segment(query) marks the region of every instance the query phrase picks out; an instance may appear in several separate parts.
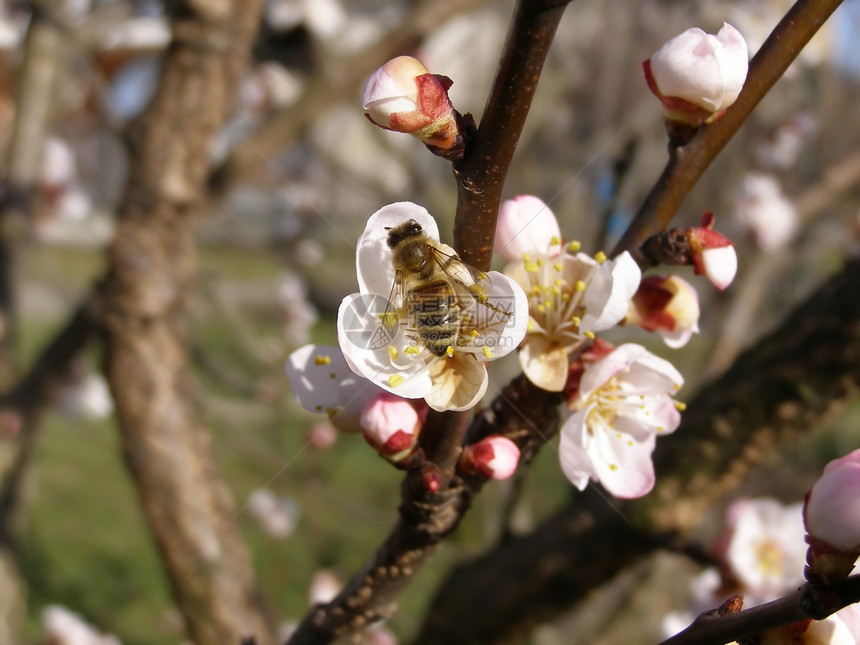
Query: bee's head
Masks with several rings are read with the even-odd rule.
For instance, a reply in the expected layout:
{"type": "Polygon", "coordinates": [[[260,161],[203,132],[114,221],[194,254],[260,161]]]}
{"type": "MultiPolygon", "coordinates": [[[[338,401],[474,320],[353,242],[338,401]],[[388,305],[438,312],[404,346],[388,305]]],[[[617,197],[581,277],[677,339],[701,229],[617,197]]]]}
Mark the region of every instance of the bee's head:
{"type": "Polygon", "coordinates": [[[402,241],[412,237],[419,236],[422,234],[423,230],[421,225],[413,219],[411,219],[395,227],[385,227],[388,232],[387,245],[392,249],[399,245],[402,241]]]}

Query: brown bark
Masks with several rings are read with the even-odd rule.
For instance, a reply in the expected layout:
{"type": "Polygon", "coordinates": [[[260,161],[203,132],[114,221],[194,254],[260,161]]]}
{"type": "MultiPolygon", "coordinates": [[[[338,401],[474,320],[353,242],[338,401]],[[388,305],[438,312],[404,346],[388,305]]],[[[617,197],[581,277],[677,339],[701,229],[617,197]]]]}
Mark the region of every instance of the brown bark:
{"type": "Polygon", "coordinates": [[[209,163],[209,148],[230,107],[259,20],[260,0],[191,0],[173,4],[173,41],[166,53],[160,87],[149,108],[131,130],[132,166],[119,217],[115,241],[110,250],[110,270],[104,293],[107,375],[116,402],[124,453],[192,640],[198,645],[227,645],[253,635],[261,645],[272,642],[272,630],[258,597],[249,555],[242,540],[231,495],[216,469],[209,433],[201,417],[186,335],[187,306],[196,268],[192,218],[201,205],[209,163]]]}

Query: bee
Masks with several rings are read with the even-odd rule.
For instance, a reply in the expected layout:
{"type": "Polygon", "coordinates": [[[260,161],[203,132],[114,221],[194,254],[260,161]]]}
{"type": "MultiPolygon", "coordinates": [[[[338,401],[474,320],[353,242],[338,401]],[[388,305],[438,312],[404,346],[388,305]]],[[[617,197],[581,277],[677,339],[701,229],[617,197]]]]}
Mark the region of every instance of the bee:
{"type": "Polygon", "coordinates": [[[395,227],[387,227],[387,245],[391,249],[395,278],[386,312],[383,316],[383,324],[391,326],[398,318],[417,343],[439,357],[451,353],[454,348],[468,342],[478,333],[480,305],[497,314],[494,319],[505,322],[513,314],[489,302],[489,277],[483,272],[462,262],[453,249],[431,238],[415,220],[411,219],[395,227]]]}

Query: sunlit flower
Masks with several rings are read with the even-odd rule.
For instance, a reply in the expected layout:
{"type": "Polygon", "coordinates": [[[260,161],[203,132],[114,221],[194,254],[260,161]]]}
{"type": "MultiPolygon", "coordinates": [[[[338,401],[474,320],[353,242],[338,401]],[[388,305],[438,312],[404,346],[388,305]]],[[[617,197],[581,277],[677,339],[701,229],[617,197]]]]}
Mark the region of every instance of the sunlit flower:
{"type": "Polygon", "coordinates": [[[636,293],[630,301],[625,324],[638,326],[649,331],[657,331],[669,347],[675,348],[684,347],[693,334],[699,332],[698,323],[700,312],[697,293],[691,285],[677,276],[671,275],[666,277],[650,276],[642,280],[636,293]]]}
{"type": "Polygon", "coordinates": [[[576,393],[569,405],[577,410],[562,426],[559,451],[562,470],[570,481],[582,491],[591,479],[598,481],[613,495],[620,498],[634,498],[644,496],[653,488],[655,477],[651,457],[657,436],[672,433],[680,425],[680,405],[671,398],[683,384],[683,377],[671,364],[636,344],[624,344],[605,357],[585,367],[576,393]]]}
{"type": "Polygon", "coordinates": [[[639,267],[626,251],[613,260],[608,260],[600,253],[595,259],[583,253],[554,255],[537,250],[506,266],[505,272],[524,288],[529,300],[529,326],[519,356],[523,372],[537,386],[549,391],[562,391],[567,380],[569,356],[577,349],[594,337],[595,333],[614,327],[626,316],[630,299],[636,291],[642,274],[639,267]]]}
{"type": "Polygon", "coordinates": [[[365,439],[382,455],[392,461],[397,462],[408,456],[416,445],[421,427],[423,422],[413,404],[407,400],[383,391],[366,404],[361,414],[360,423],[365,439]]]}
{"type": "Polygon", "coordinates": [[[560,251],[561,234],[557,220],[550,208],[539,198],[529,195],[522,195],[506,200],[501,205],[498,218],[494,246],[495,251],[507,261],[516,261],[521,259],[524,253],[539,251],[545,251],[552,255],[557,255],[560,251]]]}
{"type": "Polygon", "coordinates": [[[809,546],[808,562],[812,573],[826,580],[835,580],[849,575],[860,553],[860,448],[839,459],[833,460],[826,466],[822,475],[807,495],[804,506],[804,518],[809,546]]]}
{"type": "Polygon", "coordinates": [[[453,108],[447,92],[452,83],[447,77],[431,74],[421,62],[409,56],[398,56],[377,69],[366,81],[361,96],[362,105],[368,118],[377,125],[386,129],[409,134],[419,139],[437,154],[444,156],[453,151],[462,152],[463,142],[456,113],[453,108]]]}
{"type": "Polygon", "coordinates": [[[786,245],[794,236],[799,225],[797,210],[785,195],[779,182],[775,176],[761,173],[748,173],[740,183],[737,194],[735,215],[740,224],[752,231],[759,247],[764,251],[770,251],[786,245]]]}
{"type": "Polygon", "coordinates": [[[333,425],[344,432],[361,432],[359,421],[362,409],[380,391],[372,384],[355,374],[348,366],[344,355],[338,348],[324,345],[306,345],[292,352],[285,363],[285,372],[290,381],[291,389],[296,399],[301,406],[308,411],[328,414],[333,425]]]}
{"type": "Polygon", "coordinates": [[[282,539],[289,537],[295,531],[300,514],[299,506],[291,499],[279,496],[267,489],[260,489],[251,494],[247,503],[248,511],[257,521],[265,534],[273,538],[282,539]]]}
{"type": "Polygon", "coordinates": [[[685,232],[689,243],[690,252],[696,275],[705,275],[718,289],[723,290],[731,284],[737,272],[737,256],[733,243],[727,238],[713,229],[715,219],[713,213],[707,212],[703,214],[702,226],[690,228],[685,232]]]}
{"type": "MultiPolygon", "coordinates": [[[[455,263],[440,271],[448,276],[441,279],[453,289],[453,295],[445,297],[446,316],[455,316],[459,323],[454,340],[441,355],[432,351],[420,337],[421,331],[413,324],[417,313],[427,316],[424,300],[409,301],[413,296],[407,293],[399,303],[397,290],[392,290],[396,277],[388,240],[388,230],[413,220],[427,236],[426,244],[449,256],[456,256],[454,250],[438,241],[438,227],[425,209],[408,201],[387,205],[372,215],[358,243],[356,264],[360,292],[344,298],[338,312],[338,340],[351,368],[383,389],[403,398],[424,398],[434,410],[465,410],[475,405],[485,393],[488,380],[485,362],[497,359],[516,349],[524,335],[528,319],[527,299],[519,286],[503,274],[492,271],[477,277],[485,280],[480,286],[465,265],[455,263]],[[389,294],[393,294],[395,302],[389,307],[389,294]]],[[[429,262],[436,262],[436,255],[431,252],[429,262]]]]}
{"type": "Polygon", "coordinates": [[[803,528],[800,503],[786,506],[774,499],[759,498],[755,499],[741,499],[733,503],[727,511],[727,537],[724,556],[725,563],[734,578],[743,586],[746,593],[754,599],[753,604],[769,601],[783,594],[802,583],[806,547],[803,538],[803,528]]]}
{"type": "Polygon", "coordinates": [[[517,446],[511,440],[499,435],[493,435],[465,448],[461,457],[460,467],[464,472],[475,473],[487,479],[500,480],[506,479],[513,475],[519,462],[520,452],[517,446]]]}
{"type": "Polygon", "coordinates": [[[667,120],[694,126],[717,117],[736,100],[745,82],[748,69],[748,55],[747,46],[741,34],[731,25],[725,23],[717,35],[708,34],[697,28],[689,29],[665,43],[644,65],[646,79],[651,90],[663,103],[667,120]]]}

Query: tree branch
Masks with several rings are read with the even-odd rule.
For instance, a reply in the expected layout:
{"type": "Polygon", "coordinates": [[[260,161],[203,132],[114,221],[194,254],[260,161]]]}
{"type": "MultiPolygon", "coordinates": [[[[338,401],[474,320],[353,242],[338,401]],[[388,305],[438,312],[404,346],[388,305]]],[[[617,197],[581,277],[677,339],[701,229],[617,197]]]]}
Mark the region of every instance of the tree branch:
{"type": "Polygon", "coordinates": [[[758,635],[767,630],[806,620],[821,620],[846,606],[860,601],[860,576],[852,576],[830,587],[823,588],[807,583],[791,594],[777,600],[736,613],[719,614],[713,611],[700,615],[687,629],[664,641],[659,645],[718,645],[758,635]]]}
{"type": "Polygon", "coordinates": [[[492,88],[476,136],[468,145],[465,158],[453,166],[458,190],[458,202],[454,230],[454,247],[466,263],[484,269],[489,269],[498,213],[505,181],[520,136],[532,102],[543,66],[559,22],[569,1],[519,0],[492,88]]]}
{"type": "Polygon", "coordinates": [[[682,147],[669,147],[669,160],[660,177],[639,209],[630,225],[611,253],[614,257],[627,249],[640,263],[644,260],[638,248],[649,237],[666,229],[686,196],[710,164],[829,16],[841,4],[841,0],[798,0],[779,23],[751,61],[748,76],[738,99],[718,121],[701,127],[691,141],[682,147]]]}
{"type": "Polygon", "coordinates": [[[116,404],[124,454],[191,638],[198,645],[227,645],[252,635],[260,645],[272,643],[274,629],[261,603],[250,560],[240,532],[231,495],[217,471],[209,433],[201,417],[186,333],[187,313],[195,273],[194,216],[203,203],[211,143],[231,106],[259,21],[262,0],[191,0],[171,3],[173,40],[166,52],[160,86],[148,109],[129,131],[132,166],[119,214],[115,239],[109,250],[109,272],[104,291],[105,369],[116,404]]]}

